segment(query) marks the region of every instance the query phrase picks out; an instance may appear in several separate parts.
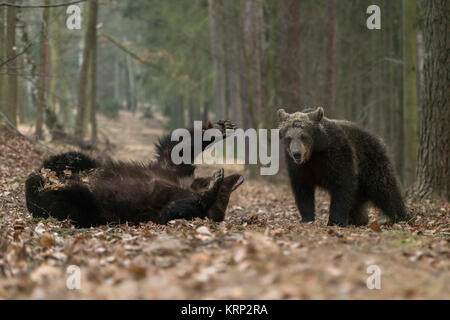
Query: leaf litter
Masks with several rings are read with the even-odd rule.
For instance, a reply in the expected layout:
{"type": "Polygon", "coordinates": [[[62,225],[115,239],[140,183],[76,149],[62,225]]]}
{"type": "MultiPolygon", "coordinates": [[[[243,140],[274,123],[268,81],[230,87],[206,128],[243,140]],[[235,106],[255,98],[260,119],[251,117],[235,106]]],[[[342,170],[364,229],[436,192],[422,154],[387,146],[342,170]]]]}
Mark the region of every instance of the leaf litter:
{"type": "MultiPolygon", "coordinates": [[[[96,228],[76,229],[67,221],[33,219],[26,209],[24,197],[24,182],[27,175],[38,167],[44,156],[29,142],[10,131],[0,128],[0,298],[7,299],[236,299],[442,299],[450,299],[450,204],[438,199],[406,200],[414,218],[407,223],[390,224],[385,222],[374,208],[370,208],[371,223],[365,227],[325,227],[328,216],[329,196],[323,191],[316,194],[316,222],[303,224],[299,223],[300,217],[286,180],[280,179],[275,183],[249,179],[232,195],[225,220],[221,223],[197,219],[192,221],[176,220],[162,226],[149,222],[133,226],[128,224],[103,226],[96,228]],[[81,271],[81,290],[69,290],[66,286],[67,268],[72,265],[79,266],[81,271]],[[377,265],[382,273],[381,290],[369,290],[366,285],[369,265],[377,265]]],[[[43,172],[53,189],[59,183],[50,172],[43,172]]],[[[201,168],[200,173],[206,175],[215,168],[201,168]]]]}

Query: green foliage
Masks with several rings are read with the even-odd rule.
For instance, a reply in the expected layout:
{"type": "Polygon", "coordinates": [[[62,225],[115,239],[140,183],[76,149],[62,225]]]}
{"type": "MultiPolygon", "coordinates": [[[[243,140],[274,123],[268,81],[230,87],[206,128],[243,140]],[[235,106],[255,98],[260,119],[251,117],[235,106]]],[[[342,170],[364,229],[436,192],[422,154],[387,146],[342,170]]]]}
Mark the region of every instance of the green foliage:
{"type": "Polygon", "coordinates": [[[117,100],[113,98],[108,98],[110,99],[105,100],[99,104],[98,108],[98,112],[108,117],[113,119],[117,119],[119,112],[122,108],[122,107],[121,103],[117,100]]]}
{"type": "Polygon", "coordinates": [[[149,107],[144,107],[142,111],[141,119],[152,119],[154,118],[154,114],[152,108],[153,107],[147,106],[149,107]]]}

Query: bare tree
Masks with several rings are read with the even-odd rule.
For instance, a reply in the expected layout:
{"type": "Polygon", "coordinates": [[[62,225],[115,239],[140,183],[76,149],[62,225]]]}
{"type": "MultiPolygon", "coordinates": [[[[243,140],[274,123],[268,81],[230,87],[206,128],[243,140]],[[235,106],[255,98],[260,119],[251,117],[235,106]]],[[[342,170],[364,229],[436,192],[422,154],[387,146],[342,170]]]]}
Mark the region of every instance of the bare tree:
{"type": "Polygon", "coordinates": [[[223,8],[223,0],[208,0],[210,28],[211,49],[214,68],[214,96],[213,107],[216,118],[220,119],[224,118],[226,111],[226,84],[225,61],[223,42],[223,36],[221,18],[221,11],[223,8]]]}
{"type": "Polygon", "coordinates": [[[300,0],[280,0],[279,2],[281,11],[283,27],[281,49],[281,69],[282,79],[281,94],[284,107],[289,111],[296,111],[301,105],[300,84],[301,74],[300,37],[300,0]]]}
{"type": "MultiPolygon", "coordinates": [[[[37,110],[36,119],[36,129],[35,134],[38,139],[42,139],[43,133],[43,124],[44,112],[46,108],[46,93],[48,88],[48,84],[47,77],[49,77],[49,65],[50,61],[49,56],[49,46],[48,37],[49,9],[44,7],[43,12],[43,16],[41,28],[40,41],[40,58],[39,69],[38,92],[37,110]]],[[[46,0],[45,4],[49,4],[49,0],[46,0]]]]}
{"type": "Polygon", "coordinates": [[[418,131],[417,133],[418,120],[417,116],[418,110],[417,85],[417,62],[416,53],[417,55],[416,40],[417,35],[416,28],[417,24],[416,1],[403,0],[403,6],[402,10],[403,14],[403,102],[404,124],[404,134],[409,140],[407,144],[404,144],[405,178],[405,182],[410,183],[414,181],[414,173],[416,165],[418,142],[418,131]]]}
{"type": "Polygon", "coordinates": [[[83,54],[82,66],[81,67],[79,83],[79,87],[78,104],[76,120],[75,133],[76,138],[80,140],[84,137],[85,122],[86,108],[86,103],[88,75],[89,66],[92,48],[93,38],[95,36],[96,20],[96,1],[91,1],[89,7],[89,13],[88,24],[86,32],[83,54]]]}
{"type": "Polygon", "coordinates": [[[433,193],[450,200],[450,116],[449,86],[450,72],[450,43],[447,38],[450,25],[447,0],[435,0],[431,1],[423,1],[424,17],[424,89],[422,111],[420,122],[420,138],[417,171],[417,182],[419,195],[423,197],[433,193]]]}
{"type": "Polygon", "coordinates": [[[92,38],[91,39],[92,43],[91,62],[91,94],[90,109],[91,115],[90,113],[91,127],[91,141],[94,145],[97,140],[97,130],[98,132],[97,126],[96,115],[97,93],[97,33],[96,29],[98,13],[98,5],[97,0],[92,1],[93,9],[93,25],[94,25],[92,38]]]}
{"type": "MultiPolygon", "coordinates": [[[[16,7],[8,7],[7,12],[7,19],[6,42],[6,57],[8,62],[7,67],[8,77],[7,86],[6,115],[13,125],[17,125],[17,114],[18,92],[17,62],[16,55],[17,57],[16,42],[16,7]]],[[[14,1],[11,3],[15,3],[15,0],[14,1]]]]}
{"type": "MultiPolygon", "coordinates": [[[[5,99],[6,93],[6,79],[5,75],[0,75],[0,111],[2,112],[6,112],[6,108],[5,107],[6,103],[5,99]]],[[[5,20],[6,22],[5,15],[6,9],[0,8],[0,43],[5,43],[6,39],[5,38],[5,20]]],[[[0,46],[0,63],[6,60],[6,46],[2,46],[1,48],[0,46]]],[[[3,69],[1,68],[0,68],[1,71],[3,69]]]]}
{"type": "Polygon", "coordinates": [[[337,60],[337,30],[336,4],[336,0],[328,0],[327,4],[328,6],[328,20],[326,30],[326,71],[325,82],[326,80],[324,103],[327,110],[327,114],[331,117],[337,117],[336,102],[337,78],[337,69],[338,65],[337,60]]]}

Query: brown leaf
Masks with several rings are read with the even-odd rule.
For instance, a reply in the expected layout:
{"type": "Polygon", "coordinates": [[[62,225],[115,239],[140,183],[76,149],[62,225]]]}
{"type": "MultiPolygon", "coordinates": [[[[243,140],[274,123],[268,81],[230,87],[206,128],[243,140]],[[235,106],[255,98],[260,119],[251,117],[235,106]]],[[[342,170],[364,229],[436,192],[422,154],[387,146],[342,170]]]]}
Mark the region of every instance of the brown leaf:
{"type": "Polygon", "coordinates": [[[376,232],[380,232],[382,231],[377,221],[374,221],[370,223],[369,228],[374,231],[376,232]]]}
{"type": "Polygon", "coordinates": [[[134,276],[134,278],[138,280],[141,279],[145,278],[147,272],[147,268],[145,266],[137,264],[133,264],[128,267],[129,272],[134,276]]]}
{"type": "Polygon", "coordinates": [[[40,237],[40,243],[43,247],[47,247],[48,248],[53,246],[54,244],[54,240],[52,236],[48,233],[43,233],[40,237]]]}

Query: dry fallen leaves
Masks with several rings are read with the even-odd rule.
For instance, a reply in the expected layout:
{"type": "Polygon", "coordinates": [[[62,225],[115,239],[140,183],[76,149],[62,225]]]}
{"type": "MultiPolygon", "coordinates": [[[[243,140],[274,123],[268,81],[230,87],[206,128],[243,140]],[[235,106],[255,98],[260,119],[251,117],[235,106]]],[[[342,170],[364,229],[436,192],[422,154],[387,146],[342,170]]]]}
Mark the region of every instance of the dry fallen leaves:
{"type": "MultiPolygon", "coordinates": [[[[28,173],[36,169],[42,157],[29,142],[11,133],[0,131],[0,298],[81,298],[216,299],[299,298],[304,299],[341,298],[433,298],[442,299],[449,298],[450,268],[450,204],[434,199],[423,201],[409,200],[407,204],[415,218],[409,223],[385,224],[376,210],[370,208],[371,225],[364,227],[326,227],[330,197],[319,191],[316,200],[316,223],[302,224],[287,182],[282,181],[272,184],[262,180],[247,180],[231,198],[225,221],[219,223],[198,219],[192,221],[176,220],[163,227],[150,222],[132,226],[126,224],[77,230],[68,222],[32,219],[25,207],[23,183],[28,173]],[[372,264],[378,265],[383,273],[383,290],[368,290],[365,284],[368,275],[365,269],[372,264]],[[82,275],[81,290],[66,290],[66,268],[70,265],[80,266],[82,275]]],[[[58,185],[52,172],[44,172],[49,184],[58,185]]],[[[199,174],[206,176],[215,168],[199,168],[199,174]]]]}

